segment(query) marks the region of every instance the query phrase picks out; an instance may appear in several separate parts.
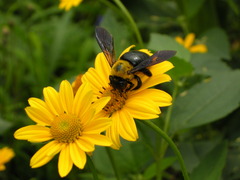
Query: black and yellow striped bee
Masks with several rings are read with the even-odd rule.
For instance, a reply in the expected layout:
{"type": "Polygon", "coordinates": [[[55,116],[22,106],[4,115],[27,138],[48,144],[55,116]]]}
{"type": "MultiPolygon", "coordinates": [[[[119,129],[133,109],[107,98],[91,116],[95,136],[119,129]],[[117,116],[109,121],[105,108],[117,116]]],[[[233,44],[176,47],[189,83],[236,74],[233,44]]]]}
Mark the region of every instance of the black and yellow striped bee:
{"type": "Polygon", "coordinates": [[[159,51],[156,52],[151,56],[143,52],[134,50],[128,52],[124,54],[117,61],[115,58],[114,43],[112,35],[105,29],[101,27],[96,27],[95,32],[96,39],[108,62],[111,67],[111,74],[109,77],[110,83],[109,83],[112,88],[121,92],[125,92],[131,90],[137,90],[142,86],[142,82],[139,76],[136,75],[136,72],[141,72],[149,77],[153,76],[151,72],[147,67],[157,64],[166,60],[172,57],[176,54],[176,51],[169,50],[159,51]],[[135,79],[137,83],[136,85],[131,81],[135,79]]]}

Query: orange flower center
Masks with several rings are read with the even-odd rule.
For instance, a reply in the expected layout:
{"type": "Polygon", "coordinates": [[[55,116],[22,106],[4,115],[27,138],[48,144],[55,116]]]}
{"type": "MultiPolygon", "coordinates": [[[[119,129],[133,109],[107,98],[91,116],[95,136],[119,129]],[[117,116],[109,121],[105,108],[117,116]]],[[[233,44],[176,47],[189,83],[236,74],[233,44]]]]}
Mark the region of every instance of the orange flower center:
{"type": "Polygon", "coordinates": [[[102,86],[103,90],[104,91],[100,91],[101,95],[102,93],[102,97],[109,96],[111,96],[111,99],[106,105],[103,109],[106,113],[106,114],[110,115],[114,112],[120,110],[125,105],[125,101],[126,101],[128,97],[126,93],[121,93],[117,90],[115,90],[111,87],[107,88],[107,89],[103,87],[102,86]]]}
{"type": "Polygon", "coordinates": [[[77,139],[78,139],[81,134],[81,128],[80,119],[77,117],[73,115],[69,114],[62,114],[58,116],[56,116],[51,125],[50,131],[54,139],[62,143],[69,143],[73,142],[77,139]]]}

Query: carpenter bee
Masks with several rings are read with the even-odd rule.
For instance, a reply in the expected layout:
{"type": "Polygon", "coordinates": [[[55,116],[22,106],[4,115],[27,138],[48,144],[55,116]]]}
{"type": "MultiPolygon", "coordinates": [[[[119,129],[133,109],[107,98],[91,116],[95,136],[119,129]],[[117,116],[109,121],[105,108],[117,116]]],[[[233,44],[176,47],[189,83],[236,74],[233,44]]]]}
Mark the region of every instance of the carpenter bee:
{"type": "Polygon", "coordinates": [[[112,35],[105,29],[101,27],[96,27],[95,32],[96,39],[108,62],[111,67],[111,74],[109,77],[110,85],[114,90],[118,90],[121,94],[121,92],[126,92],[130,90],[137,90],[142,86],[142,82],[139,76],[136,75],[136,72],[141,72],[149,77],[153,76],[151,72],[147,67],[157,64],[166,60],[172,57],[176,54],[176,51],[167,50],[161,51],[156,52],[151,56],[143,52],[134,50],[128,52],[124,54],[117,61],[115,58],[114,43],[112,35]],[[136,85],[131,81],[135,79],[137,83],[136,85]]]}

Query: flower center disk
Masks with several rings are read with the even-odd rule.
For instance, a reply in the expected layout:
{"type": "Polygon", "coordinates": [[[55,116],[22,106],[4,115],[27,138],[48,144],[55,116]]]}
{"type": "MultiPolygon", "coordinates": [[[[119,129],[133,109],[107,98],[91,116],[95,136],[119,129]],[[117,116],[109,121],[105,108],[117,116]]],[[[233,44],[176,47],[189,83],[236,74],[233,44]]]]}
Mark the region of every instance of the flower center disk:
{"type": "Polygon", "coordinates": [[[62,143],[69,143],[73,142],[77,139],[78,139],[81,134],[81,128],[80,119],[77,117],[73,115],[69,114],[62,114],[60,115],[55,117],[55,118],[51,125],[50,131],[54,139],[62,143]]]}

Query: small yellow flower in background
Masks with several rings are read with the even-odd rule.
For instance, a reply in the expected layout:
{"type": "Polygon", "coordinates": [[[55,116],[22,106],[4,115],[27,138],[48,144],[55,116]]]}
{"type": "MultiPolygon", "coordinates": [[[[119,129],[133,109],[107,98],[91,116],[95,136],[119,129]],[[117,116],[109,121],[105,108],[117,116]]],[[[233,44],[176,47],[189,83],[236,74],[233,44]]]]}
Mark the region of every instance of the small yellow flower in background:
{"type": "Polygon", "coordinates": [[[193,45],[195,38],[195,34],[193,33],[189,33],[185,38],[184,40],[182,37],[178,36],[174,39],[180,44],[181,44],[187,49],[191,52],[194,53],[205,53],[207,52],[207,48],[206,45],[202,44],[199,44],[193,45]]]}
{"type": "Polygon", "coordinates": [[[10,161],[15,155],[14,151],[10,148],[6,147],[2,148],[0,150],[0,171],[4,171],[6,168],[4,164],[10,161]]]}
{"type": "Polygon", "coordinates": [[[73,7],[75,7],[79,5],[83,0],[60,0],[59,8],[61,9],[65,9],[67,11],[73,7]]]}
{"type": "Polygon", "coordinates": [[[106,136],[99,134],[108,128],[111,122],[110,118],[96,118],[95,114],[99,112],[108,102],[111,98],[100,99],[93,104],[93,93],[88,83],[86,83],[80,87],[74,97],[72,86],[68,81],[65,80],[61,82],[59,92],[57,92],[53,87],[47,87],[43,89],[44,101],[37,98],[31,98],[27,101],[31,105],[25,108],[27,114],[36,124],[20,128],[14,133],[15,139],[26,140],[33,142],[47,142],[44,146],[34,154],[30,161],[30,166],[33,168],[37,168],[44,165],[50,161],[56,154],[60,153],[58,163],[58,170],[61,177],[66,176],[71,170],[74,163],[78,168],[83,169],[86,163],[86,153],[91,153],[95,149],[94,145],[109,146],[113,143],[106,136]]]}
{"type": "MultiPolygon", "coordinates": [[[[135,90],[128,91],[123,93],[119,93],[119,91],[113,89],[109,84],[109,76],[111,73],[111,68],[106,58],[103,53],[99,53],[96,58],[95,63],[95,68],[91,68],[83,75],[82,80],[83,83],[88,82],[90,83],[94,91],[95,99],[100,99],[104,97],[111,97],[111,99],[108,103],[103,109],[100,113],[99,116],[112,118],[112,123],[110,127],[106,130],[106,135],[112,140],[113,144],[111,147],[118,150],[121,146],[120,140],[120,136],[126,140],[131,141],[136,141],[138,138],[138,134],[134,118],[142,120],[145,120],[157,118],[161,112],[159,107],[162,107],[171,105],[172,97],[167,93],[161,90],[155,89],[147,89],[161,83],[167,82],[171,80],[170,76],[164,73],[174,67],[168,60],[150,67],[149,68],[153,76],[149,77],[140,72],[136,73],[142,80],[142,85],[139,89],[135,90]]],[[[127,52],[134,46],[129,46],[122,54],[127,52]]],[[[147,49],[140,50],[141,51],[146,53],[151,54],[147,49]]]]}

